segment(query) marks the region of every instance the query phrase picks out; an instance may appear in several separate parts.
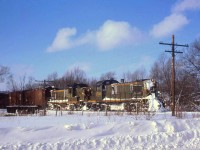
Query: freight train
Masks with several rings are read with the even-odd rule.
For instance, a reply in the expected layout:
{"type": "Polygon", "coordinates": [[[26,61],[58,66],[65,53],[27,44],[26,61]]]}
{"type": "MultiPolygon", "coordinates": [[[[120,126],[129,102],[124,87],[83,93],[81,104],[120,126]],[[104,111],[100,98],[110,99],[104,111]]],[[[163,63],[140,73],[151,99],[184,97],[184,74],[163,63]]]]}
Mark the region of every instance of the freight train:
{"type": "Polygon", "coordinates": [[[148,111],[156,111],[162,107],[162,104],[159,98],[159,93],[157,90],[157,82],[152,79],[147,79],[139,80],[132,82],[124,82],[123,80],[119,83],[117,80],[112,79],[108,80],[103,80],[96,83],[96,87],[92,88],[86,84],[76,84],[71,85],[64,89],[59,89],[50,87],[43,89],[38,89],[19,91],[9,93],[9,106],[7,106],[7,111],[10,113],[14,113],[17,111],[27,111],[27,113],[33,113],[39,109],[54,109],[77,110],[116,110],[137,111],[138,109],[148,111]]]}

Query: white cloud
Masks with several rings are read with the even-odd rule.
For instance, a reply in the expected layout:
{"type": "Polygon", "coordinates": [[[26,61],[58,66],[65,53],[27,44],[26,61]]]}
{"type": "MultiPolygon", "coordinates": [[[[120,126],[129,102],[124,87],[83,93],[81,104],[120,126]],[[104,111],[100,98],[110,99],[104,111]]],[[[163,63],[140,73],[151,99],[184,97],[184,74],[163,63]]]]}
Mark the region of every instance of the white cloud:
{"type": "Polygon", "coordinates": [[[186,11],[191,10],[196,10],[200,9],[200,0],[179,0],[172,8],[171,10],[172,14],[166,17],[160,22],[154,25],[152,29],[150,31],[150,35],[157,38],[167,36],[174,33],[175,32],[180,29],[184,26],[190,22],[184,14],[186,11]]]}
{"type": "Polygon", "coordinates": [[[85,33],[82,36],[78,37],[74,37],[72,40],[72,36],[75,36],[77,32],[75,28],[64,28],[59,30],[52,44],[47,50],[49,52],[53,52],[63,50],[65,50],[82,45],[92,45],[96,47],[100,50],[109,50],[117,47],[122,45],[133,44],[137,42],[142,38],[142,34],[136,27],[132,27],[128,22],[121,21],[117,22],[117,21],[108,20],[98,29],[93,31],[89,31],[85,33]]]}
{"type": "Polygon", "coordinates": [[[189,10],[195,10],[200,9],[200,0],[184,0],[180,1],[177,3],[176,4],[172,9],[172,12],[175,13],[180,12],[178,13],[183,12],[189,10]]]}
{"type": "Polygon", "coordinates": [[[74,46],[74,44],[72,40],[70,38],[75,35],[77,31],[76,30],[75,28],[63,28],[58,31],[56,36],[52,44],[47,50],[48,52],[59,51],[64,49],[68,49],[74,46]]]}
{"type": "Polygon", "coordinates": [[[97,45],[99,49],[104,50],[111,49],[121,45],[124,45],[134,43],[138,41],[142,36],[141,32],[136,28],[131,26],[129,23],[125,22],[118,22],[110,20],[107,20],[103,25],[97,32],[96,35],[97,45]]]}
{"type": "Polygon", "coordinates": [[[189,23],[189,21],[185,16],[181,14],[174,13],[169,16],[165,17],[163,21],[162,21],[157,24],[155,24],[150,32],[150,36],[151,34],[152,36],[157,38],[165,36],[167,36],[174,33],[176,31],[180,29],[185,25],[189,23]]]}

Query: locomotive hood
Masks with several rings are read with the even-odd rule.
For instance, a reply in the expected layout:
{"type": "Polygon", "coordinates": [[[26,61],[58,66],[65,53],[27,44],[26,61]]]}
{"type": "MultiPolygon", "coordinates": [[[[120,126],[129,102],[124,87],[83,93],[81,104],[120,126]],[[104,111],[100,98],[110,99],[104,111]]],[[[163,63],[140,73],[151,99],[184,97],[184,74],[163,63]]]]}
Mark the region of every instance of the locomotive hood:
{"type": "Polygon", "coordinates": [[[97,88],[98,87],[104,85],[110,85],[114,83],[120,83],[116,80],[112,79],[108,80],[103,80],[96,83],[97,88]]]}

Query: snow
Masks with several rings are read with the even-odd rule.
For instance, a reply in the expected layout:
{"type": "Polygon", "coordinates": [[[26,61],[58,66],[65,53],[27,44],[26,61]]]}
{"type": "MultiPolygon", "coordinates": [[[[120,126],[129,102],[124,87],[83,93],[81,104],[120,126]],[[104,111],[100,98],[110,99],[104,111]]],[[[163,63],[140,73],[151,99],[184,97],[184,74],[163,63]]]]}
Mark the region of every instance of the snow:
{"type": "MultiPolygon", "coordinates": [[[[83,150],[88,150],[89,149],[94,150],[98,149],[107,150],[114,149],[118,150],[139,149],[189,149],[196,150],[200,148],[200,112],[188,113],[184,112],[181,118],[172,117],[170,112],[154,112],[146,114],[141,114],[139,115],[122,112],[97,112],[81,111],[77,112],[67,111],[59,112],[57,112],[57,117],[55,111],[47,111],[47,116],[39,116],[35,115],[31,116],[12,116],[6,117],[2,115],[0,117],[0,149],[7,150],[36,150],[40,149],[45,150],[57,149],[62,150],[68,149],[83,150]]],[[[1,114],[6,113],[1,110],[1,114]]]]}
{"type": "Polygon", "coordinates": [[[162,104],[159,99],[155,96],[155,93],[153,93],[151,94],[145,98],[148,99],[149,106],[148,107],[148,111],[165,111],[165,110],[162,104]]]}
{"type": "Polygon", "coordinates": [[[125,104],[123,103],[119,104],[114,104],[110,105],[110,110],[125,110],[125,104]]]}

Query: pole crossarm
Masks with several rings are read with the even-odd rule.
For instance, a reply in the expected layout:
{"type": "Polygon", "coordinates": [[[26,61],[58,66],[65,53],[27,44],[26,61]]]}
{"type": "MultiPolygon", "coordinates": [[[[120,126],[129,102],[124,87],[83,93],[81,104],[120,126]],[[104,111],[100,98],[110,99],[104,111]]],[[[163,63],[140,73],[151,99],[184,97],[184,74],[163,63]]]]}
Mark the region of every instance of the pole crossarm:
{"type": "MultiPolygon", "coordinates": [[[[184,52],[178,51],[174,51],[175,54],[176,53],[182,53],[184,52]]],[[[164,52],[173,52],[173,51],[164,50],[166,51],[164,52]]]]}
{"type": "Polygon", "coordinates": [[[189,45],[187,44],[183,45],[181,44],[177,44],[169,43],[159,42],[159,44],[166,45],[176,46],[189,47],[189,45]]]}

